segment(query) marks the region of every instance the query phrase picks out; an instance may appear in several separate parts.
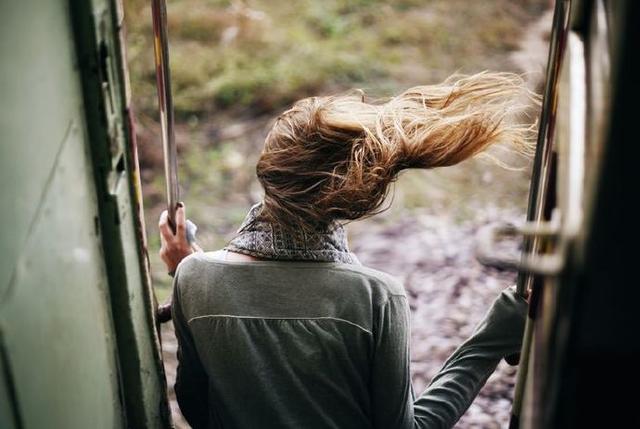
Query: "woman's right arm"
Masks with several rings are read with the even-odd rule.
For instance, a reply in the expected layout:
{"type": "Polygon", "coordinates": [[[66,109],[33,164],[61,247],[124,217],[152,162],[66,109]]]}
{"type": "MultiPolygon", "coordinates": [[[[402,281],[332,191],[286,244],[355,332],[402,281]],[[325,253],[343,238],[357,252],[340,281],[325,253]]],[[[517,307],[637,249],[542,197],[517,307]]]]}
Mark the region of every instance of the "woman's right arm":
{"type": "Polygon", "coordinates": [[[202,428],[207,427],[209,414],[208,393],[208,377],[200,361],[194,341],[190,331],[188,322],[184,314],[180,297],[180,269],[174,279],[172,317],[178,344],[177,356],[178,364],[175,384],[174,388],[178,404],[183,415],[193,428],[202,428]]]}
{"type": "Polygon", "coordinates": [[[380,312],[373,365],[372,403],[375,428],[418,428],[422,429],[451,428],[465,412],[501,359],[520,350],[527,305],[525,300],[518,297],[513,289],[507,289],[496,299],[488,312],[471,337],[460,346],[446,362],[422,395],[414,401],[411,388],[409,365],[409,312],[405,297],[392,297],[380,312]]]}
{"type": "Polygon", "coordinates": [[[160,219],[158,224],[160,233],[161,245],[159,252],[161,258],[165,264],[170,275],[174,274],[177,267],[182,260],[199,249],[201,252],[201,249],[188,241],[187,236],[186,216],[184,204],[179,202],[175,215],[175,234],[171,228],[168,215],[166,210],[161,213],[160,219]]]}

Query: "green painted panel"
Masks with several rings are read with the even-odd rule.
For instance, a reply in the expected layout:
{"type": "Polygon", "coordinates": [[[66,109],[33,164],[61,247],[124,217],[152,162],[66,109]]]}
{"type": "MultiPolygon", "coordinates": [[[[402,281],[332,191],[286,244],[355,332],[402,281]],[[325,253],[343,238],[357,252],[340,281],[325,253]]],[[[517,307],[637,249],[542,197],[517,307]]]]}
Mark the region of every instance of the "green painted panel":
{"type": "Polygon", "coordinates": [[[144,270],[141,225],[137,210],[141,201],[135,199],[132,182],[136,176],[132,152],[133,144],[128,123],[125,89],[125,78],[120,32],[123,18],[116,11],[119,1],[96,0],[84,1],[72,0],[73,18],[83,80],[83,87],[91,146],[98,188],[101,231],[110,286],[112,313],[116,331],[122,388],[124,395],[128,424],[133,427],[166,427],[169,423],[164,377],[154,317],[155,309],[152,304],[150,281],[144,270]]]}
{"type": "Polygon", "coordinates": [[[6,378],[4,377],[4,373],[0,372],[0,427],[4,429],[15,429],[16,427],[15,419],[11,408],[11,404],[8,390],[6,384],[6,378]]]}
{"type": "Polygon", "coordinates": [[[0,146],[0,184],[4,202],[0,211],[0,221],[4,226],[0,246],[0,322],[3,331],[6,355],[14,382],[18,407],[24,428],[112,428],[124,426],[120,397],[118,367],[106,272],[97,222],[98,210],[79,75],[75,56],[68,3],[62,0],[22,0],[18,2],[0,2],[0,124],[2,142],[0,146]]]}
{"type": "Polygon", "coordinates": [[[119,427],[121,416],[117,384],[118,380],[113,333],[106,291],[107,283],[94,221],[96,207],[90,172],[84,147],[84,132],[71,121],[68,134],[57,157],[53,161],[53,173],[23,254],[17,262],[14,291],[9,301],[4,303],[0,319],[5,329],[5,341],[14,376],[19,404],[26,428],[54,427],[58,428],[119,427]]]}
{"type": "Polygon", "coordinates": [[[0,428],[5,429],[18,429],[20,424],[20,418],[16,411],[15,393],[13,387],[12,374],[8,365],[2,330],[0,328],[0,428]]]}
{"type": "MultiPolygon", "coordinates": [[[[127,126],[125,86],[119,30],[122,19],[115,11],[119,1],[25,0],[18,2],[0,2],[0,188],[5,202],[0,210],[0,222],[5,226],[0,241],[0,321],[5,347],[5,374],[14,380],[17,409],[24,428],[52,427],[57,428],[165,427],[169,424],[163,374],[153,316],[151,291],[141,248],[141,226],[131,182],[134,172],[131,137],[127,126]]],[[[8,427],[9,408],[0,408],[0,428],[8,427]]],[[[3,401],[8,391],[5,377],[0,378],[0,396],[3,401]]]]}
{"type": "Polygon", "coordinates": [[[6,289],[18,254],[23,248],[29,226],[42,196],[42,190],[49,174],[51,162],[65,136],[71,112],[76,110],[81,101],[71,67],[74,60],[66,8],[63,1],[20,0],[0,2],[0,92],[0,128],[1,132],[0,157],[2,164],[0,171],[0,191],[5,200],[0,213],[0,224],[12,226],[4,230],[0,244],[0,293],[6,289]]]}

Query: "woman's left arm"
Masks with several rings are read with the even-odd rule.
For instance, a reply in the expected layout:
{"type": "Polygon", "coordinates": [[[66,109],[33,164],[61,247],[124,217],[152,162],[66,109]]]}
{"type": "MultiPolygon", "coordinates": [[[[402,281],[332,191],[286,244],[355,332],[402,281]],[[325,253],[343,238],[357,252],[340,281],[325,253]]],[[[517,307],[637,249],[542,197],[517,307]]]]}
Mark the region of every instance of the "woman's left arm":
{"type": "Polygon", "coordinates": [[[374,358],[372,368],[371,394],[373,428],[422,429],[448,429],[453,427],[472,402],[501,359],[520,350],[527,306],[526,300],[517,296],[513,288],[506,290],[496,299],[485,317],[470,338],[461,345],[445,363],[426,390],[415,401],[412,396],[409,365],[409,310],[405,297],[394,296],[380,309],[375,334],[374,358]]]}
{"type": "Polygon", "coordinates": [[[414,410],[419,427],[448,428],[453,427],[458,420],[471,404],[478,393],[503,357],[520,352],[526,315],[527,303],[525,299],[517,295],[514,287],[503,291],[495,301],[482,321],[475,330],[472,336],[463,343],[448,359],[427,388],[414,403],[414,410]]]}

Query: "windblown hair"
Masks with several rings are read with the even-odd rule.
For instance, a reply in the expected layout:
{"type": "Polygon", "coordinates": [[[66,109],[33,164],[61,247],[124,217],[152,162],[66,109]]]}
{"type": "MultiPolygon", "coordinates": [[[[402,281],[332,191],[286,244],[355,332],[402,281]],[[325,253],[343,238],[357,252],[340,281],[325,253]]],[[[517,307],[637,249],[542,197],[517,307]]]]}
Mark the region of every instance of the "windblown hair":
{"type": "Polygon", "coordinates": [[[520,151],[530,148],[533,136],[531,124],[520,124],[510,120],[514,113],[524,112],[528,105],[522,102],[523,97],[535,98],[525,88],[523,80],[516,74],[484,72],[470,76],[456,75],[437,85],[416,86],[385,102],[366,103],[362,94],[306,98],[299,101],[277,118],[266,139],[264,149],[257,164],[257,176],[265,191],[264,206],[259,218],[309,229],[322,229],[335,220],[354,220],[378,213],[392,183],[404,168],[431,168],[454,165],[481,152],[493,144],[505,143],[520,151]]]}

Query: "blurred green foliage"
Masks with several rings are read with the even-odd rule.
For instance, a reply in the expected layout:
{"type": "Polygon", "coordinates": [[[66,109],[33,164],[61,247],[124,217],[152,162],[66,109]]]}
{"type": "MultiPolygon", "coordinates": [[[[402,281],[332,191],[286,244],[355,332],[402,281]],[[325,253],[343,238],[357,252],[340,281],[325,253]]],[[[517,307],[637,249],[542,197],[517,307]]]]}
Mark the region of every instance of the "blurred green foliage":
{"type": "MultiPolygon", "coordinates": [[[[231,1],[203,0],[168,0],[168,13],[171,69],[177,115],[213,112],[220,109],[237,108],[265,112],[322,90],[365,86],[376,91],[388,92],[399,85],[432,82],[458,69],[473,70],[496,67],[495,56],[496,51],[514,48],[528,9],[541,7],[544,1],[514,0],[474,1],[466,0],[351,0],[303,0],[293,1],[271,0],[231,1]]],[[[148,0],[127,0],[125,14],[128,31],[129,63],[137,108],[150,113],[155,107],[154,71],[150,9],[148,0]]]]}

